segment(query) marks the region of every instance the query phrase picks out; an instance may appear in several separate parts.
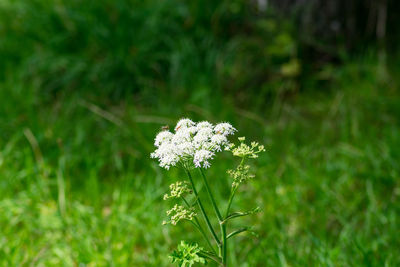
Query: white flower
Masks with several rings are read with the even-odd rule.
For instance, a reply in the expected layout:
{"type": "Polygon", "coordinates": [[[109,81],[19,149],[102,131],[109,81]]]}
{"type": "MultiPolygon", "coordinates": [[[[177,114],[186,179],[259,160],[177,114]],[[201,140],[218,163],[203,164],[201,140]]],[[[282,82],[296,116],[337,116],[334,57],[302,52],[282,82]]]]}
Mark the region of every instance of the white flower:
{"type": "Polygon", "coordinates": [[[213,125],[207,121],[201,121],[203,122],[199,122],[197,125],[198,130],[199,129],[204,128],[213,128],[213,125]]]}
{"type": "Polygon", "coordinates": [[[230,144],[227,138],[228,135],[233,134],[236,130],[228,123],[220,123],[214,127],[211,123],[205,121],[197,123],[185,118],[180,120],[176,125],[175,132],[163,131],[157,134],[154,144],[156,148],[154,152],[150,154],[151,158],[156,158],[158,161],[160,166],[167,169],[180,163],[185,167],[210,168],[210,161],[217,151],[221,151],[228,148],[230,144]]]}
{"type": "Polygon", "coordinates": [[[168,169],[172,166],[174,166],[179,162],[179,158],[177,154],[175,152],[175,147],[173,144],[169,143],[162,143],[159,147],[159,148],[154,151],[150,156],[153,158],[158,158],[160,166],[165,168],[168,169]]]}
{"type": "Polygon", "coordinates": [[[220,123],[215,126],[214,131],[216,134],[220,134],[226,136],[234,134],[234,132],[238,131],[230,124],[225,122],[224,123],[220,123]]]}
{"type": "Polygon", "coordinates": [[[194,153],[195,153],[195,149],[192,142],[185,142],[176,146],[176,151],[175,151],[179,156],[186,157],[193,157],[194,153]]]}
{"type": "Polygon", "coordinates": [[[217,151],[222,151],[222,147],[226,147],[226,146],[228,143],[227,137],[223,135],[219,134],[218,134],[211,136],[211,146],[217,151]]]}
{"type": "Polygon", "coordinates": [[[210,164],[208,160],[212,159],[214,155],[214,153],[208,150],[203,149],[201,150],[200,150],[195,153],[193,163],[194,163],[196,167],[202,167],[206,168],[210,167],[210,164]]]}
{"type": "Polygon", "coordinates": [[[200,128],[196,135],[197,136],[199,135],[204,136],[208,138],[210,138],[211,137],[213,133],[212,128],[204,127],[206,128],[200,128]]]}
{"type": "Polygon", "coordinates": [[[187,118],[182,118],[184,119],[180,119],[177,124],[175,128],[175,131],[182,130],[180,129],[188,128],[192,126],[195,126],[195,123],[191,120],[187,118]]]}
{"type": "Polygon", "coordinates": [[[155,139],[154,145],[157,147],[159,147],[161,143],[166,142],[172,141],[171,140],[174,135],[174,134],[168,131],[163,131],[158,134],[157,135],[155,139]]]}
{"type": "Polygon", "coordinates": [[[190,126],[192,127],[189,127],[185,129],[189,134],[193,136],[198,130],[199,129],[195,126],[190,126]]]}
{"type": "Polygon", "coordinates": [[[175,154],[173,153],[169,153],[164,156],[165,157],[160,158],[160,166],[166,168],[168,170],[171,166],[175,166],[179,161],[179,157],[175,154]]]}
{"type": "Polygon", "coordinates": [[[172,137],[171,142],[176,145],[183,144],[181,143],[190,142],[192,139],[192,135],[191,137],[190,131],[186,130],[189,128],[185,128],[176,132],[174,136],[172,137]]]}
{"type": "Polygon", "coordinates": [[[201,148],[205,143],[209,141],[212,136],[213,133],[211,128],[201,128],[194,137],[193,140],[197,148],[201,148]]]}

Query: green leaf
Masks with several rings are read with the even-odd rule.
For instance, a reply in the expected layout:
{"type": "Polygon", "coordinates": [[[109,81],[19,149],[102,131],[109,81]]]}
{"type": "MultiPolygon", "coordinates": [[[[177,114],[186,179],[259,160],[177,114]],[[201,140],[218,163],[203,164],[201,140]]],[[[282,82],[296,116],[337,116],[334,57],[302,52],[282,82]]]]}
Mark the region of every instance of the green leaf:
{"type": "Polygon", "coordinates": [[[228,221],[235,218],[240,217],[246,216],[249,215],[256,213],[260,211],[260,209],[261,208],[257,207],[252,210],[245,212],[236,212],[232,213],[226,217],[223,221],[220,222],[220,224],[224,224],[228,221]]]}
{"type": "Polygon", "coordinates": [[[169,257],[171,258],[172,262],[172,263],[176,263],[181,267],[191,267],[193,264],[198,263],[206,264],[206,262],[205,258],[201,256],[202,252],[203,252],[203,248],[199,247],[198,244],[194,243],[189,244],[184,241],[181,241],[177,248],[169,257]]]}
{"type": "Polygon", "coordinates": [[[245,227],[241,228],[232,232],[227,235],[227,239],[228,239],[234,236],[243,232],[248,232],[256,236],[257,238],[258,236],[259,235],[255,232],[251,230],[251,227],[245,227]]]}

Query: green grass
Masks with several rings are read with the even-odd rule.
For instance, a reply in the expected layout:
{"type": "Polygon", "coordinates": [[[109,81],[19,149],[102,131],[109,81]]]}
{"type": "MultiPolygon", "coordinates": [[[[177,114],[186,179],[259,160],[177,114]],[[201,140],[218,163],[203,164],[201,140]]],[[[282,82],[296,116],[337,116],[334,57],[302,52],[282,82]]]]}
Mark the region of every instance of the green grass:
{"type": "MultiPolygon", "coordinates": [[[[170,182],[185,175],[177,170],[165,172],[149,156],[154,136],[162,125],[172,124],[182,116],[214,121],[229,120],[239,129],[239,135],[246,135],[266,145],[268,151],[257,161],[257,176],[253,182],[241,189],[232,209],[249,209],[260,205],[262,212],[246,220],[255,226],[258,237],[242,234],[229,249],[236,254],[229,259],[231,266],[398,266],[400,262],[399,216],[400,212],[400,110],[398,89],[391,83],[379,80],[375,62],[354,62],[332,71],[329,91],[316,90],[283,100],[273,101],[272,106],[236,107],[230,95],[223,96],[210,112],[207,102],[203,106],[193,98],[145,107],[130,99],[111,104],[103,98],[85,94],[65,93],[49,101],[33,83],[9,78],[0,84],[0,266],[170,266],[167,256],[182,239],[191,240],[197,237],[188,224],[181,227],[160,226],[170,203],[161,200],[170,182]]],[[[235,163],[222,156],[207,173],[214,177],[213,188],[221,197],[227,198],[230,182],[224,171],[235,163]]]]}
{"type": "Polygon", "coordinates": [[[237,96],[248,105],[255,95],[262,95],[261,100],[278,91],[295,90],[293,81],[299,74],[298,65],[300,61],[292,24],[285,19],[269,13],[262,15],[246,0],[225,1],[197,0],[188,2],[176,0],[163,1],[153,0],[90,0],[83,2],[78,0],[62,1],[35,0],[19,2],[4,0],[0,2],[0,37],[0,77],[2,81],[17,72],[22,73],[21,78],[39,87],[43,98],[68,92],[87,93],[94,90],[116,103],[121,99],[140,93],[141,105],[159,104],[164,106],[166,98],[172,103],[176,98],[185,99],[189,87],[194,93],[190,95],[192,103],[204,106],[208,101],[207,110],[217,106],[225,91],[235,95],[245,87],[248,93],[237,96]],[[214,98],[207,98],[211,94],[214,98]]]}

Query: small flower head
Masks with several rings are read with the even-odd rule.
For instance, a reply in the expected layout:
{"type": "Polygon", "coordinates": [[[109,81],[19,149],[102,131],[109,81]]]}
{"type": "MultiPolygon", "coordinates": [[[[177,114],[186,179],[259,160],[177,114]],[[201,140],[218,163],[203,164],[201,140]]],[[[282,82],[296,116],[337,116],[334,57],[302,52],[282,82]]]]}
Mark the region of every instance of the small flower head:
{"type": "Polygon", "coordinates": [[[259,144],[258,142],[251,142],[250,146],[244,143],[245,139],[245,137],[239,137],[240,145],[236,147],[234,146],[231,147],[233,155],[238,157],[245,158],[257,158],[259,153],[264,152],[265,150],[264,146],[259,144]]]}
{"type": "Polygon", "coordinates": [[[177,124],[175,128],[175,131],[177,131],[187,128],[194,126],[195,126],[195,123],[191,120],[187,118],[182,118],[184,119],[180,119],[177,124]]]}
{"type": "Polygon", "coordinates": [[[199,129],[195,126],[190,126],[192,127],[185,128],[186,132],[188,132],[192,137],[198,130],[199,129]]]}
{"type": "Polygon", "coordinates": [[[228,170],[227,172],[233,179],[232,187],[235,187],[255,177],[255,175],[250,173],[249,174],[250,166],[248,165],[240,165],[234,170],[228,170]]]}
{"type": "Polygon", "coordinates": [[[173,136],[174,136],[173,133],[172,133],[168,131],[163,131],[158,134],[157,135],[155,139],[154,145],[157,147],[159,147],[161,143],[168,142],[170,142],[173,136]]]}
{"type": "Polygon", "coordinates": [[[165,168],[168,169],[172,166],[174,166],[178,163],[180,158],[179,157],[175,152],[175,146],[172,144],[168,142],[163,142],[165,143],[161,143],[159,147],[152,153],[150,154],[151,158],[158,158],[160,166],[165,168]]]}
{"type": "Polygon", "coordinates": [[[253,142],[249,145],[244,143],[246,137],[239,137],[238,139],[240,143],[237,147],[233,144],[229,144],[228,148],[232,153],[235,156],[242,158],[240,165],[236,169],[232,170],[228,170],[227,172],[233,179],[232,187],[236,187],[245,182],[253,178],[254,178],[254,174],[250,173],[250,165],[244,165],[245,160],[252,158],[257,158],[259,153],[265,151],[264,145],[260,145],[256,142],[253,142]]]}
{"type": "Polygon", "coordinates": [[[187,130],[190,128],[185,128],[176,132],[172,138],[171,139],[171,143],[175,145],[177,145],[181,144],[185,142],[189,142],[193,139],[192,138],[190,131],[187,130]]]}
{"type": "Polygon", "coordinates": [[[200,121],[197,125],[197,127],[199,130],[203,128],[208,128],[212,129],[213,127],[213,126],[210,122],[206,121],[202,121],[201,123],[200,121]]]}
{"type": "Polygon", "coordinates": [[[213,134],[213,132],[211,128],[201,128],[194,137],[193,140],[194,143],[196,147],[200,148],[208,143],[211,138],[213,134]]]}
{"type": "Polygon", "coordinates": [[[181,159],[185,158],[189,158],[194,154],[195,150],[195,148],[192,142],[182,142],[184,143],[177,144],[175,147],[175,152],[181,159]]]}
{"type": "Polygon", "coordinates": [[[222,148],[223,146],[228,147],[228,140],[226,136],[219,134],[217,134],[211,137],[211,143],[212,147],[214,147],[216,151],[222,151],[222,148]]]}
{"type": "Polygon", "coordinates": [[[214,153],[208,150],[203,149],[198,151],[197,151],[194,156],[194,160],[193,161],[196,167],[202,167],[206,168],[210,167],[209,159],[210,160],[213,158],[214,154],[214,153]]]}
{"type": "Polygon", "coordinates": [[[187,209],[184,207],[180,205],[175,204],[175,206],[171,209],[166,212],[168,217],[170,217],[170,221],[163,221],[163,224],[167,224],[169,223],[173,225],[176,225],[179,221],[184,220],[191,220],[197,215],[194,210],[194,208],[191,208],[187,209]]]}
{"type": "Polygon", "coordinates": [[[184,181],[184,182],[179,181],[174,183],[169,186],[170,190],[170,194],[169,195],[167,194],[164,195],[164,200],[171,198],[179,198],[184,195],[193,192],[189,189],[188,185],[188,182],[184,181]]]}
{"type": "Polygon", "coordinates": [[[221,134],[225,136],[232,135],[237,131],[230,123],[223,122],[225,123],[220,123],[215,126],[214,130],[216,134],[221,134]]]}

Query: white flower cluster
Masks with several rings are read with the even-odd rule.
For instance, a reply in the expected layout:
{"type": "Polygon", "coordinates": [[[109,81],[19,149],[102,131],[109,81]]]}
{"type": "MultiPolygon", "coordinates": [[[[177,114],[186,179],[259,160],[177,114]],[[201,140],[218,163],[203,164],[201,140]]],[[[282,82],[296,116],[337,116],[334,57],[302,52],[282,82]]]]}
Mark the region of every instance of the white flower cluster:
{"type": "Polygon", "coordinates": [[[181,119],[177,124],[175,128],[175,133],[168,131],[162,131],[156,136],[154,144],[156,146],[156,150],[151,155],[152,158],[158,159],[160,166],[167,169],[181,162],[185,166],[193,166],[199,168],[201,167],[206,168],[210,167],[210,160],[214,158],[215,153],[230,147],[230,144],[226,136],[233,135],[236,130],[231,124],[225,122],[214,125],[206,121],[196,123],[189,119],[181,119]]]}

